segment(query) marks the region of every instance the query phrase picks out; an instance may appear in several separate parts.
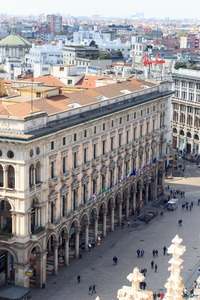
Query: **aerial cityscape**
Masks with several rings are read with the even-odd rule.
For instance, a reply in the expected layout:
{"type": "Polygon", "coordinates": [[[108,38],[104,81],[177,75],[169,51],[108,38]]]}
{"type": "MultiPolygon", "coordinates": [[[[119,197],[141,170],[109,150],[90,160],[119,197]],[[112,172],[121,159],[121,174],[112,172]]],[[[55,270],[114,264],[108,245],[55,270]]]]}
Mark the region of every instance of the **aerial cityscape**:
{"type": "Polygon", "coordinates": [[[185,298],[199,299],[200,291],[200,237],[199,226],[200,192],[200,19],[200,2],[193,0],[190,7],[183,7],[182,2],[169,0],[166,9],[156,1],[133,4],[126,0],[122,7],[113,1],[108,2],[102,1],[98,8],[92,1],[70,3],[70,9],[63,0],[52,3],[35,1],[28,6],[21,0],[16,5],[12,0],[6,2],[0,14],[0,299],[51,299],[84,300],[92,298],[99,300],[181,300],[185,298]]]}

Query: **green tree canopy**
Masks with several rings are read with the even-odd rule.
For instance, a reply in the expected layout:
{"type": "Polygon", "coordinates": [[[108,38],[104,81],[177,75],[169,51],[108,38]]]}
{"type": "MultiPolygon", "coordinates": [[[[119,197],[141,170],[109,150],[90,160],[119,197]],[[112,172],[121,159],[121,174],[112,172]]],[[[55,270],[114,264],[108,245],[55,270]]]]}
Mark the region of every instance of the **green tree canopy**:
{"type": "Polygon", "coordinates": [[[66,30],[61,30],[56,34],[59,35],[67,35],[65,31],[66,30]]]}

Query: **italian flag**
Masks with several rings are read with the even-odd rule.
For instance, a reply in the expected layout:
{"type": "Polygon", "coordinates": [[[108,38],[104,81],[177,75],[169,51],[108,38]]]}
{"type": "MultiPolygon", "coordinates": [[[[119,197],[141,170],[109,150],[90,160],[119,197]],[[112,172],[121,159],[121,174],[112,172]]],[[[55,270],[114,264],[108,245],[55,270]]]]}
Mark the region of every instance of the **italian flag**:
{"type": "Polygon", "coordinates": [[[149,163],[147,162],[145,165],[145,167],[148,167],[149,163]]]}
{"type": "Polygon", "coordinates": [[[128,182],[129,180],[129,172],[126,176],[127,180],[128,182]]]}
{"type": "Polygon", "coordinates": [[[123,177],[120,177],[120,183],[122,187],[123,184],[123,177]]]}
{"type": "Polygon", "coordinates": [[[96,201],[96,193],[94,193],[93,196],[93,200],[96,201]]]}

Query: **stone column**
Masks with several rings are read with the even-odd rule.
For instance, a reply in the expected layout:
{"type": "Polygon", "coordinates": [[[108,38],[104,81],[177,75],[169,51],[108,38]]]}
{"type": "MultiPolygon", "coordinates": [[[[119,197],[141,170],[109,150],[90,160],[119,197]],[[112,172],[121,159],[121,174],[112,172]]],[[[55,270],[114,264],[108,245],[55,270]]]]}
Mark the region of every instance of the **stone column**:
{"type": "Polygon", "coordinates": [[[7,252],[7,278],[5,279],[10,279],[10,254],[11,253],[7,252]]]}
{"type": "Polygon", "coordinates": [[[119,217],[118,224],[121,225],[122,219],[122,201],[119,201],[119,217]]]}
{"type": "Polygon", "coordinates": [[[53,244],[54,250],[54,274],[57,275],[58,273],[58,243],[56,240],[53,244]]]}
{"type": "Polygon", "coordinates": [[[4,187],[7,188],[8,186],[8,172],[7,168],[4,172],[4,187]]]}
{"type": "Polygon", "coordinates": [[[98,237],[98,217],[95,217],[94,220],[95,221],[94,224],[94,241],[96,244],[98,237]]]}
{"type": "Polygon", "coordinates": [[[76,229],[76,233],[75,244],[75,257],[78,258],[79,258],[79,231],[80,230],[76,229]]]}
{"type": "Polygon", "coordinates": [[[142,208],[142,203],[141,205],[142,197],[142,193],[143,187],[141,186],[139,186],[139,205],[141,210],[142,208]]]}
{"type": "Polygon", "coordinates": [[[130,219],[129,218],[129,197],[127,197],[126,204],[126,220],[130,219]]]}
{"type": "Polygon", "coordinates": [[[37,208],[38,214],[38,227],[42,226],[41,225],[41,208],[37,208]]]}
{"type": "Polygon", "coordinates": [[[88,221],[85,225],[85,250],[88,251],[88,231],[89,223],[88,221]]]}
{"type": "Polygon", "coordinates": [[[134,189],[133,194],[133,207],[135,213],[136,205],[136,192],[134,189]]]}
{"type": "Polygon", "coordinates": [[[148,194],[149,188],[149,184],[147,182],[146,187],[146,194],[145,192],[146,200],[146,205],[148,202],[148,194]]]}
{"type": "Polygon", "coordinates": [[[103,212],[103,237],[106,237],[106,220],[107,212],[105,209],[103,212]]]}
{"type": "Polygon", "coordinates": [[[42,262],[41,255],[40,253],[36,253],[36,287],[38,288],[42,287],[42,262]]]}
{"type": "Polygon", "coordinates": [[[66,233],[64,237],[65,239],[65,266],[69,266],[69,235],[67,234],[66,233]]]}
{"type": "Polygon", "coordinates": [[[111,206],[111,230],[113,233],[114,229],[114,212],[115,206],[113,203],[111,206]]]}

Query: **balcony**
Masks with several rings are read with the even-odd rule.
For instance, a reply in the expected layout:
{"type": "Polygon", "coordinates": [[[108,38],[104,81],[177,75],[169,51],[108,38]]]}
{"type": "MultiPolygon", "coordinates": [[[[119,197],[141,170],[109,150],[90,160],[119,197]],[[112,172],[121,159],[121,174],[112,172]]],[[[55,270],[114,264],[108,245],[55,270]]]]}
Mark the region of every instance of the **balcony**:
{"type": "Polygon", "coordinates": [[[119,155],[120,154],[123,153],[125,150],[125,146],[120,146],[122,147],[118,147],[117,151],[119,155]]]}
{"type": "Polygon", "coordinates": [[[138,145],[139,141],[138,139],[132,141],[132,146],[134,147],[138,145]]]}
{"type": "Polygon", "coordinates": [[[140,137],[139,140],[139,144],[141,144],[145,142],[145,137],[140,137]]]}
{"type": "Polygon", "coordinates": [[[57,185],[59,181],[59,177],[57,176],[53,178],[50,178],[48,181],[49,186],[52,187],[56,185],[56,183],[57,185]]]}
{"type": "Polygon", "coordinates": [[[60,173],[60,177],[61,181],[65,181],[65,180],[69,179],[70,175],[70,171],[66,171],[65,173],[61,174],[60,173]]]}
{"type": "Polygon", "coordinates": [[[101,161],[104,162],[108,160],[109,156],[109,154],[105,154],[103,155],[102,153],[101,157],[101,161]]]}
{"type": "Polygon", "coordinates": [[[117,154],[117,150],[115,149],[111,151],[110,151],[109,155],[111,159],[112,158],[115,157],[117,154]]]}
{"type": "Polygon", "coordinates": [[[82,166],[82,170],[85,171],[89,169],[90,169],[91,165],[91,162],[85,162],[87,163],[83,163],[82,166]]]}
{"type": "Polygon", "coordinates": [[[81,170],[81,166],[77,166],[76,168],[72,168],[72,175],[75,176],[79,174],[80,174],[81,170]]]}
{"type": "Polygon", "coordinates": [[[92,159],[92,166],[94,167],[98,165],[100,163],[101,159],[102,158],[97,157],[99,158],[92,159]]]}
{"type": "Polygon", "coordinates": [[[147,142],[150,138],[151,140],[151,134],[147,134],[146,136],[146,140],[147,142]]]}
{"type": "Polygon", "coordinates": [[[132,145],[131,143],[126,143],[125,146],[125,150],[127,151],[131,149],[132,145]]]}

